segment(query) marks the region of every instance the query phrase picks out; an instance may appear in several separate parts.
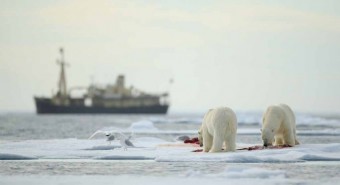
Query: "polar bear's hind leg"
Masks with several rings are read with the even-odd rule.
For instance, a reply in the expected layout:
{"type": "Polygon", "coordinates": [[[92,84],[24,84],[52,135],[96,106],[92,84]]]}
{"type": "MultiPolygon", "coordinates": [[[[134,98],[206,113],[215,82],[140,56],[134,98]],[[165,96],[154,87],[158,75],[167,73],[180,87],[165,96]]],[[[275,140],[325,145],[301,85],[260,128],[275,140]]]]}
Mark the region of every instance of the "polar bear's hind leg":
{"type": "Polygon", "coordinates": [[[221,152],[222,150],[222,148],[224,140],[221,138],[224,138],[223,133],[219,130],[215,130],[213,138],[213,144],[211,149],[210,152],[221,152]]]}
{"type": "Polygon", "coordinates": [[[225,142],[225,152],[234,151],[236,151],[236,143],[235,138],[236,140],[236,135],[234,134],[228,134],[230,135],[226,136],[226,138],[224,142],[225,142]]]}
{"type": "Polygon", "coordinates": [[[295,147],[295,143],[296,141],[294,136],[293,133],[289,132],[284,136],[284,145],[288,145],[293,147],[294,145],[295,147]]]}
{"type": "Polygon", "coordinates": [[[294,135],[295,141],[295,145],[299,145],[300,144],[298,140],[297,139],[296,133],[296,129],[294,129],[294,135]]]}

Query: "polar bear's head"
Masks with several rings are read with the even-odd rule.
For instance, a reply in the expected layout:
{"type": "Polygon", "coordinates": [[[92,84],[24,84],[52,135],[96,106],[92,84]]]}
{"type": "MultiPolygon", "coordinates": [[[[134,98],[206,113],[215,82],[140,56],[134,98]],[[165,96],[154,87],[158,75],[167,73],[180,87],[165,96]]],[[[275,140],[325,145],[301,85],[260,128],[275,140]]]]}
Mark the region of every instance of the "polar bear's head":
{"type": "Polygon", "coordinates": [[[200,146],[201,148],[203,145],[203,137],[202,132],[202,128],[201,126],[198,132],[198,138],[200,146]]]}
{"type": "Polygon", "coordinates": [[[271,128],[264,128],[260,129],[262,130],[262,135],[263,145],[264,147],[271,146],[274,141],[275,131],[275,129],[271,128]]]}

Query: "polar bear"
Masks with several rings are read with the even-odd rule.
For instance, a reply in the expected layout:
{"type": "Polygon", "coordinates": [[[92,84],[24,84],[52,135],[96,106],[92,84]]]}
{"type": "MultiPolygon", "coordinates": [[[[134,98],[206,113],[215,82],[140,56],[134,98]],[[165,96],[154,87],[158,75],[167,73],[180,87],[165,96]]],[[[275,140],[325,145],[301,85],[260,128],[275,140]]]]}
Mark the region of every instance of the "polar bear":
{"type": "Polygon", "coordinates": [[[232,109],[225,107],[220,107],[222,108],[210,109],[204,116],[202,124],[199,131],[199,140],[201,147],[203,143],[203,152],[222,152],[223,142],[225,145],[224,152],[232,151],[236,151],[236,141],[237,123],[237,119],[235,114],[232,109]]]}
{"type": "Polygon", "coordinates": [[[262,134],[263,146],[265,147],[273,145],[275,146],[284,145],[294,146],[299,144],[296,134],[296,129],[295,116],[291,108],[287,105],[283,104],[278,104],[280,105],[275,105],[269,106],[263,116],[262,125],[262,130],[261,128],[262,134]]]}

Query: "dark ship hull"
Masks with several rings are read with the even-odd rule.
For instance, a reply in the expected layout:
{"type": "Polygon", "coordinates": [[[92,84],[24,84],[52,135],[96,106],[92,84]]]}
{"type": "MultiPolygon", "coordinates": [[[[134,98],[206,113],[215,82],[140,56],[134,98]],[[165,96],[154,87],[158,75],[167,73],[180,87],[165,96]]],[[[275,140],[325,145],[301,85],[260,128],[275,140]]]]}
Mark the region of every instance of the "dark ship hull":
{"type": "Polygon", "coordinates": [[[53,103],[51,98],[43,98],[35,97],[34,100],[35,98],[36,109],[38,114],[166,114],[168,109],[169,105],[156,105],[128,107],[113,107],[91,106],[87,106],[79,104],[63,105],[56,105],[53,103]]]}

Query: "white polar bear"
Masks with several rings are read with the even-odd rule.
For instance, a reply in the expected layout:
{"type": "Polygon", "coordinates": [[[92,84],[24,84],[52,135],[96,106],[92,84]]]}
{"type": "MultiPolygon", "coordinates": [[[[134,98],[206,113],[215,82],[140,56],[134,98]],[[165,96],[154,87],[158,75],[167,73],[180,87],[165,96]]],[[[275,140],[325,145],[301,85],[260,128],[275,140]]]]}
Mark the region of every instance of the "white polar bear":
{"type": "Polygon", "coordinates": [[[222,108],[210,109],[205,115],[201,127],[199,131],[199,141],[201,145],[203,144],[204,149],[202,150],[205,152],[222,152],[223,142],[225,146],[224,152],[232,151],[236,151],[236,141],[237,123],[237,119],[235,114],[232,109],[225,107],[220,107],[222,108]]]}
{"type": "Polygon", "coordinates": [[[262,129],[262,138],[264,147],[270,146],[274,144],[274,146],[285,145],[294,146],[300,143],[297,140],[296,133],[296,129],[295,116],[293,112],[289,106],[284,104],[275,105],[269,106],[263,116],[262,129]]]}

